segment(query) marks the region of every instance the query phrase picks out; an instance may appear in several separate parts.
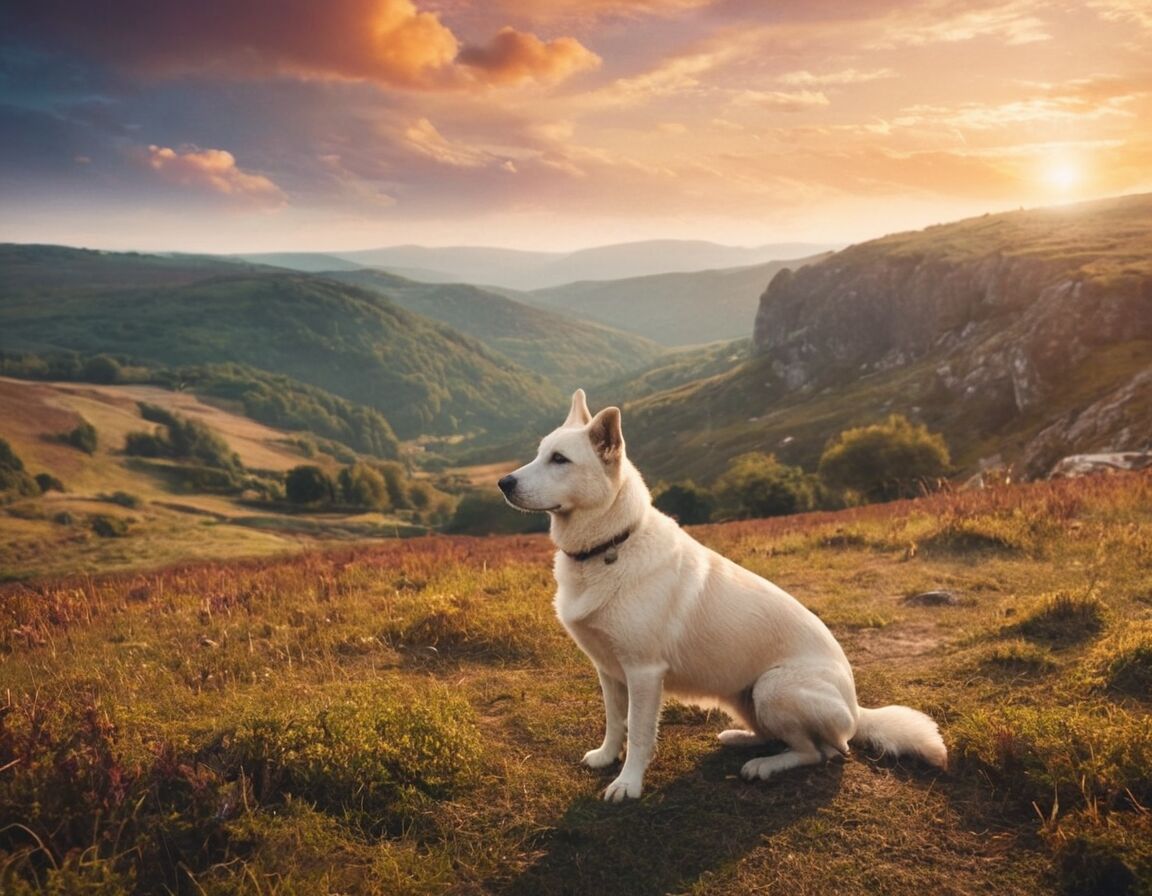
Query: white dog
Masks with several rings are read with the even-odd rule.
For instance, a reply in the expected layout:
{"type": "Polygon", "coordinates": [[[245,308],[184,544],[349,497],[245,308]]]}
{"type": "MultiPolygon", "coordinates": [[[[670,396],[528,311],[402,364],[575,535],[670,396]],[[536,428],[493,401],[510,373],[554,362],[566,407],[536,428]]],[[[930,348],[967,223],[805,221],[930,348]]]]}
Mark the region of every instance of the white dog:
{"type": "Polygon", "coordinates": [[[626,457],[619,409],[610,407],[591,417],[582,389],[576,391],[565,423],[542,440],[535,459],[498,482],[508,502],[517,509],[550,513],[552,539],[559,549],[553,568],[558,586],[554,604],[562,624],[597,668],[606,710],[606,731],[602,745],[582,757],[586,765],[599,769],[616,762],[627,740],[626,758],[618,776],[606,789],[605,800],[640,797],[646,768],[654,753],[664,689],[689,701],[723,708],[746,727],[719,734],[722,744],[749,745],[782,740],[787,751],[749,760],[741,769],[745,779],[765,779],[778,772],[848,754],[850,741],[866,744],[889,755],[912,755],[943,769],[948,753],[934,722],[921,712],[900,705],[868,710],[858,706],[851,668],[838,642],[819,618],[780,588],[698,543],[653,506],[642,477],[626,457]]]}

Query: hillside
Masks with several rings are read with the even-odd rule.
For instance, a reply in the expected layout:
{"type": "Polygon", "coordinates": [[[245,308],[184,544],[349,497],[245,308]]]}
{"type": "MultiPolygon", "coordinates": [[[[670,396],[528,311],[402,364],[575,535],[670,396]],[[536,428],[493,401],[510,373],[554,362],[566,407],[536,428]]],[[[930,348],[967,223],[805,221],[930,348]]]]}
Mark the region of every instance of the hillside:
{"type": "Polygon", "coordinates": [[[565,393],[584,385],[627,374],[655,360],[663,351],[660,346],[642,336],[629,334],[520,302],[478,287],[462,284],[423,284],[378,270],[361,270],[349,272],[330,272],[324,276],[378,293],[396,305],[430,319],[441,321],[529,370],[541,374],[565,393]]]}
{"type": "Polygon", "coordinates": [[[412,279],[433,282],[462,282],[520,290],[547,288],[578,281],[623,279],[672,272],[686,272],[757,265],[780,259],[814,255],[831,247],[798,243],[774,244],[750,248],[726,246],[702,240],[652,240],[595,247],[571,252],[537,252],[479,247],[443,247],[401,246],[333,254],[362,266],[382,268],[412,279]]]}
{"type": "Polygon", "coordinates": [[[818,260],[814,258],[791,261],[774,261],[753,266],[653,275],[614,280],[584,281],[518,294],[518,299],[644,336],[671,347],[745,338],[751,333],[760,293],[776,273],[786,267],[795,268],[818,260]]]}
{"type": "MultiPolygon", "coordinates": [[[[305,274],[248,271],[177,284],[7,289],[0,291],[0,345],[1,349],[40,352],[64,349],[91,354],[105,352],[167,366],[235,362],[290,377],[382,412],[401,437],[484,429],[532,417],[540,406],[558,400],[559,392],[539,377],[484,349],[479,343],[441,324],[414,315],[371,292],[305,274]]],[[[71,257],[90,265],[108,264],[120,271],[134,266],[137,258],[54,249],[26,268],[22,282],[32,283],[36,263],[44,270],[47,282],[71,257]]]]}
{"type": "Polygon", "coordinates": [[[205,425],[223,438],[247,470],[276,475],[302,464],[316,464],[334,473],[339,465],[332,457],[306,450],[298,435],[263,425],[185,393],[153,387],[31,382],[0,377],[0,438],[8,443],[30,474],[48,473],[62,482],[65,491],[52,490],[39,497],[0,500],[0,580],[48,574],[73,574],[212,558],[251,556],[290,551],[320,540],[397,534],[414,531],[407,522],[373,513],[331,513],[318,517],[298,512],[289,516],[243,500],[241,495],[191,488],[175,462],[126,456],[123,451],[127,434],[155,428],[141,417],[139,402],[157,406],[205,425]],[[84,421],[96,428],[97,446],[90,455],[59,438],[84,421]],[[91,531],[91,523],[100,517],[122,521],[128,529],[118,537],[100,537],[91,531]]]}
{"type": "Polygon", "coordinates": [[[177,286],[212,277],[270,271],[265,265],[210,256],[174,254],[163,255],[113,252],[44,245],[0,243],[0,303],[15,296],[49,295],[60,289],[92,290],[118,287],[177,286]]]}
{"type": "Polygon", "coordinates": [[[989,463],[1011,464],[1019,476],[1043,476],[1060,457],[1073,453],[1147,448],[1152,436],[1152,196],[1136,196],[1081,205],[989,216],[864,243],[797,271],[778,273],[762,296],[754,330],[754,358],[715,377],[641,399],[632,408],[633,435],[652,444],[652,470],[666,477],[685,469],[699,478],[715,475],[728,457],[745,450],[775,451],[788,461],[812,468],[827,439],[847,427],[876,421],[895,411],[923,421],[946,436],[960,471],[972,472],[989,463]]]}
{"type": "Polygon", "coordinates": [[[936,718],[951,755],[947,773],[862,751],[753,784],[740,779],[739,766],[760,751],[719,745],[724,714],[669,700],[662,713],[659,748],[640,799],[621,806],[600,799],[615,770],[590,771],[578,761],[604,735],[601,696],[593,667],[564,633],[552,609],[551,548],[545,536],[389,540],[261,560],[225,561],[0,585],[0,649],[4,655],[0,852],[9,893],[361,894],[368,896],[455,894],[645,896],[759,894],[939,896],[1143,896],[1152,886],[1152,611],[1147,576],[1152,523],[1152,480],[1147,473],[1095,481],[1071,480],[697,529],[699,539],[791,592],[830,626],[852,663],[861,704],[911,704],[936,718]]]}

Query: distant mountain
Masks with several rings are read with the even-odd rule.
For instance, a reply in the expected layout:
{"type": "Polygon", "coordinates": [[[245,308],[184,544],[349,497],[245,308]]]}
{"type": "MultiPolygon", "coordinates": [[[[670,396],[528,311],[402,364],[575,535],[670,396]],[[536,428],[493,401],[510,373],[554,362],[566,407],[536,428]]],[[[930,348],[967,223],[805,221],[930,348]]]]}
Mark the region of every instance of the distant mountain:
{"type": "Polygon", "coordinates": [[[751,332],[761,292],[776,273],[785,267],[797,267],[819,259],[814,258],[791,261],[774,261],[747,267],[662,274],[607,281],[585,281],[518,294],[520,299],[630,332],[641,334],[666,346],[681,346],[747,337],[751,332]]]}
{"type": "Polygon", "coordinates": [[[361,269],[362,265],[336,255],[321,253],[300,252],[266,253],[247,254],[229,257],[238,260],[304,272],[345,271],[361,269]]]}
{"type": "Polygon", "coordinates": [[[362,266],[381,268],[411,279],[427,282],[459,282],[521,290],[533,290],[586,280],[610,280],[667,273],[749,266],[782,259],[810,256],[835,247],[795,243],[769,245],[752,248],[731,247],[704,241],[656,240],[605,246],[565,253],[533,252],[480,247],[443,247],[403,246],[333,254],[362,266]]]}
{"type": "Polygon", "coordinates": [[[669,477],[712,477],[737,453],[750,450],[772,451],[788,462],[813,467],[828,437],[899,411],[945,434],[960,470],[975,471],[988,462],[1011,464],[1019,476],[1043,476],[1063,455],[1144,449],[1152,444],[1152,194],[1055,208],[987,216],[856,245],[804,269],[779,273],[763,293],[755,324],[753,357],[689,384],[680,383],[633,401],[625,418],[630,440],[651,474],[669,477]]]}
{"type": "Polygon", "coordinates": [[[665,349],[648,339],[523,303],[472,285],[419,283],[382,271],[364,269],[350,272],[330,272],[324,276],[376,292],[397,305],[428,318],[442,322],[475,339],[526,368],[542,375],[565,392],[626,374],[652,362],[665,349]]]}
{"type": "MultiPolygon", "coordinates": [[[[442,324],[412,314],[370,291],[305,274],[256,271],[245,265],[233,265],[230,273],[179,284],[105,287],[37,287],[33,269],[39,264],[48,283],[62,282],[71,258],[98,282],[112,278],[95,269],[111,265],[119,282],[128,284],[139,256],[101,255],[54,248],[44,251],[38,263],[34,251],[0,252],[0,285],[18,279],[22,287],[0,289],[0,349],[44,352],[63,349],[92,354],[106,352],[164,365],[190,365],[234,362],[289,377],[382,412],[402,439],[424,434],[443,434],[519,424],[560,399],[560,391],[541,378],[442,324]],[[10,278],[2,259],[16,256],[18,277],[10,278]]],[[[159,263],[145,256],[139,263],[143,279],[152,277],[159,263]]]]}

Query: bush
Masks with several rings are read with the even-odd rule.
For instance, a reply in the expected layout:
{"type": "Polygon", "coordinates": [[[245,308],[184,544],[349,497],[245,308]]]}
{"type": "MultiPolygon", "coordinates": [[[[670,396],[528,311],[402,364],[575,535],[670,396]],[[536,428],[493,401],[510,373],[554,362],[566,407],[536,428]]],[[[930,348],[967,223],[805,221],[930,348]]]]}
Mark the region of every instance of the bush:
{"type": "Polygon", "coordinates": [[[130,455],[146,457],[169,457],[185,460],[196,460],[207,466],[223,470],[238,472],[244,468],[237,454],[231,451],[225,440],[203,423],[183,417],[158,406],[141,402],[138,406],[142,417],[147,421],[159,424],[167,431],[163,434],[158,430],[151,433],[133,432],[126,435],[125,452],[130,455]]]}
{"type": "Polygon", "coordinates": [[[336,486],[328,474],[315,465],[300,465],[288,471],[285,481],[285,492],[287,500],[295,504],[306,505],[304,504],[331,503],[336,497],[336,486]]]}
{"type": "Polygon", "coordinates": [[[120,363],[113,358],[106,355],[97,355],[84,363],[81,373],[82,378],[86,381],[99,384],[114,384],[120,381],[122,376],[122,368],[120,363]]]}
{"type": "Polygon", "coordinates": [[[357,463],[340,471],[338,481],[341,499],[346,503],[355,507],[377,510],[388,510],[392,505],[386,481],[379,471],[363,463],[357,463]]]}
{"type": "Polygon", "coordinates": [[[726,472],[716,482],[715,489],[723,514],[740,518],[750,518],[786,515],[810,510],[815,506],[816,490],[815,482],[801,468],[782,464],[773,455],[753,452],[739,456],[732,460],[726,472]]]}
{"type": "Polygon", "coordinates": [[[104,538],[113,538],[124,537],[128,534],[129,524],[127,520],[117,517],[100,514],[92,516],[88,523],[95,534],[104,538]]]}
{"type": "Polygon", "coordinates": [[[158,431],[152,433],[137,431],[126,434],[124,451],[127,455],[140,457],[155,458],[171,456],[171,447],[162,434],[158,431]]]}
{"type": "Polygon", "coordinates": [[[523,513],[513,510],[495,490],[485,491],[471,491],[462,496],[451,519],[446,526],[446,531],[455,534],[513,534],[546,531],[549,523],[547,515],[523,513]]]}
{"type": "Polygon", "coordinates": [[[97,431],[91,423],[84,421],[63,437],[64,442],[90,455],[95,453],[98,443],[97,431]]]}
{"type": "Polygon", "coordinates": [[[929,433],[925,426],[913,424],[901,415],[891,415],[885,422],[844,431],[827,446],[819,461],[819,475],[831,486],[856,491],[868,501],[884,501],[917,496],[929,485],[945,475],[950,467],[950,458],[947,445],[939,434],[929,433]]]}
{"type": "Polygon", "coordinates": [[[42,494],[52,490],[61,492],[65,491],[63,483],[56,477],[46,472],[38,473],[34,478],[36,483],[42,494]]]}
{"type": "Polygon", "coordinates": [[[39,494],[41,490],[37,483],[25,470],[23,462],[15,453],[7,441],[0,437],[0,493],[6,492],[20,496],[33,496],[39,494]]]}
{"type": "Polygon", "coordinates": [[[710,520],[715,504],[713,495],[689,479],[656,489],[652,503],[660,510],[685,525],[702,524],[710,520]]]}

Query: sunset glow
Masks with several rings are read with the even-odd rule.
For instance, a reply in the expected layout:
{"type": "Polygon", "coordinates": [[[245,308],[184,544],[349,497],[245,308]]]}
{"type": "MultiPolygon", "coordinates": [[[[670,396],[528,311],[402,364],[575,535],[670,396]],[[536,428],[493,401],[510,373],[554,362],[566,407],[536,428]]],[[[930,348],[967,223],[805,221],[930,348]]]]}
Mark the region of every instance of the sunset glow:
{"type": "Polygon", "coordinates": [[[1069,5],[1037,0],[794,0],[769,4],[729,0],[494,0],[334,0],[328,2],[124,0],[122,14],[103,17],[88,0],[19,1],[0,15],[0,238],[118,248],[236,251],[357,248],[400,243],[479,244],[558,249],[649,238],[699,238],[746,245],[787,240],[847,242],[991,211],[1152,190],[1152,18],[1143,2],[1104,0],[1069,5]]]}

